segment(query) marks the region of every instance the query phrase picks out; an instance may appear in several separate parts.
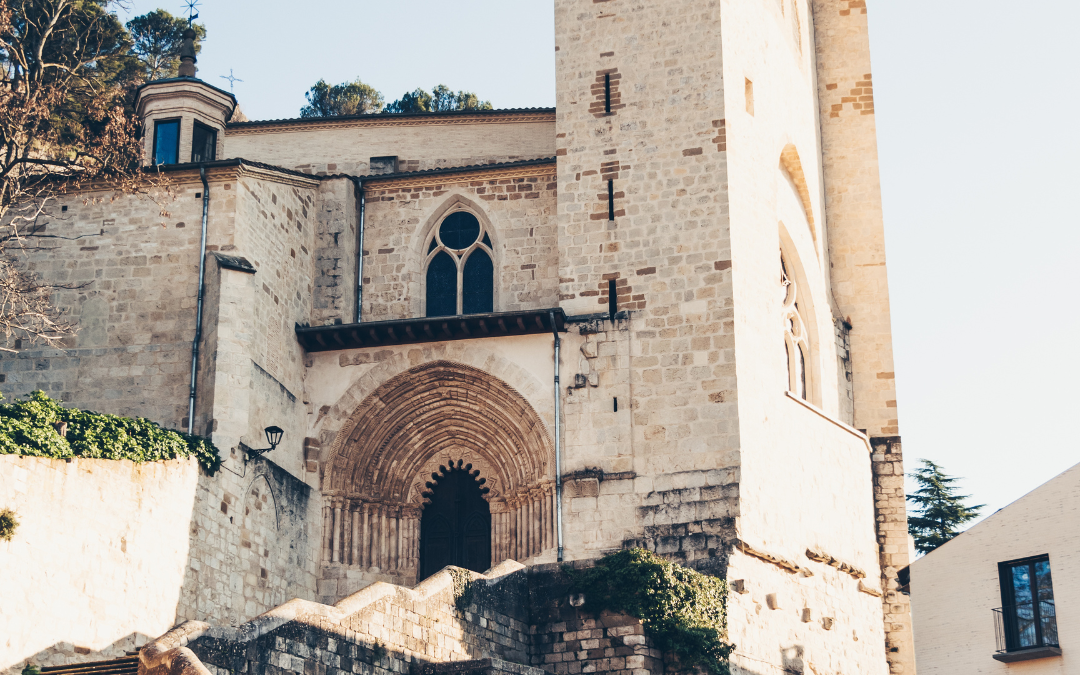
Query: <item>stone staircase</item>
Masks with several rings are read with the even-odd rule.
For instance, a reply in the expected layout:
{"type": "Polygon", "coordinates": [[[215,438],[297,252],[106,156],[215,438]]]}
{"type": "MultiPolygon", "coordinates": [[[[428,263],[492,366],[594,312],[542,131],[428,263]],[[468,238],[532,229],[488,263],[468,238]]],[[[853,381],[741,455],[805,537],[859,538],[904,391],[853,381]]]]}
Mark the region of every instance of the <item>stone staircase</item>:
{"type": "Polygon", "coordinates": [[[101,661],[83,662],[59,666],[41,667],[41,675],[138,675],[139,659],[137,654],[121,658],[101,661]]]}
{"type": "Polygon", "coordinates": [[[515,663],[495,658],[485,658],[473,660],[439,663],[424,664],[413,670],[413,675],[551,675],[546,671],[540,668],[515,663]]]}

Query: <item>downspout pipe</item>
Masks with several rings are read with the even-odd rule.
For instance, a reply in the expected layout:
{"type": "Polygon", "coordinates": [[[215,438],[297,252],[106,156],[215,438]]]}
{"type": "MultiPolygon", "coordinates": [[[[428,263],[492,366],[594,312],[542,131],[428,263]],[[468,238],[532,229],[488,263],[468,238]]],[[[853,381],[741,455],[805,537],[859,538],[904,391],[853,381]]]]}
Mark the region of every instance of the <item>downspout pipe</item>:
{"type": "Polygon", "coordinates": [[[363,301],[363,283],[364,253],[365,220],[366,202],[366,197],[362,181],[356,177],[355,182],[357,188],[360,193],[360,208],[358,242],[358,261],[356,287],[357,289],[357,302],[355,320],[358,323],[362,321],[363,301]]]}
{"type": "Polygon", "coordinates": [[[555,446],[555,488],[557,547],[557,561],[562,562],[564,557],[563,530],[562,479],[561,442],[561,408],[560,371],[560,355],[561,339],[558,332],[554,311],[549,316],[554,339],[554,392],[555,420],[554,424],[555,446]]]}
{"type": "Polygon", "coordinates": [[[209,198],[209,188],[204,164],[200,164],[200,177],[203,186],[199,272],[195,333],[192,348],[192,352],[188,414],[188,434],[194,434],[194,419],[196,399],[198,362],[202,333],[202,322],[205,286],[205,271],[209,198]]]}

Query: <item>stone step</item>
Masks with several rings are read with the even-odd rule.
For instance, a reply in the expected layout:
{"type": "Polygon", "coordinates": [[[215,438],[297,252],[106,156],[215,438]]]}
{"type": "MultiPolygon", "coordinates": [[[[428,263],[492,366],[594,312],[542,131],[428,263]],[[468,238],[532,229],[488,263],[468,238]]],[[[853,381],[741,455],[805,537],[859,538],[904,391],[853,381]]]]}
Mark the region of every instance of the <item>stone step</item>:
{"type": "Polygon", "coordinates": [[[42,675],[136,675],[138,671],[139,657],[135,655],[117,659],[98,661],[79,662],[66,665],[45,667],[41,668],[42,675]]]}
{"type": "Polygon", "coordinates": [[[540,668],[524,665],[495,658],[484,658],[472,660],[422,664],[414,671],[415,675],[551,675],[546,671],[540,668]]]}

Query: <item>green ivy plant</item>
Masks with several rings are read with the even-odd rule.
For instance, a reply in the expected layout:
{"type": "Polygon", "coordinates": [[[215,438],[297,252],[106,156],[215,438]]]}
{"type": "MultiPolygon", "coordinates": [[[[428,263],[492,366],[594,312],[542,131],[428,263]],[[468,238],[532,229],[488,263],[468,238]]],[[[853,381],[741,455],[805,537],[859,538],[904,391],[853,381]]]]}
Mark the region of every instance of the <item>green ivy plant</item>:
{"type": "Polygon", "coordinates": [[[37,390],[26,400],[0,405],[0,453],[63,459],[71,458],[120,459],[144,462],[193,457],[212,475],[221,464],[219,451],[208,439],[162,428],[156,423],[144,418],[128,418],[63,407],[60,401],[52,399],[43,392],[37,390]]]}
{"type": "Polygon", "coordinates": [[[9,541],[13,538],[15,532],[19,525],[19,522],[14,511],[9,508],[0,509],[0,540],[9,541]]]}
{"type": "Polygon", "coordinates": [[[584,594],[584,610],[597,613],[603,610],[628,614],[640,620],[647,635],[660,650],[674,653],[683,667],[701,666],[714,675],[729,675],[727,659],[736,646],[727,642],[727,607],[728,587],[725,581],[670,562],[649,551],[638,548],[619,551],[598,560],[595,567],[579,570],[568,567],[563,568],[571,578],[570,594],[584,594]]]}

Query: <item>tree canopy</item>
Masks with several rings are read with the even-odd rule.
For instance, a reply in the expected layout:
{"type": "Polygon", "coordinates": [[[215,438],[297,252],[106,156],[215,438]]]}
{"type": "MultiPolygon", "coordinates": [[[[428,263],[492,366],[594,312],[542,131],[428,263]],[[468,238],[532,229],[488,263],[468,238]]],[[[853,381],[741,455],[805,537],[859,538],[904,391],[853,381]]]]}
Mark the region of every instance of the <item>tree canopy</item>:
{"type": "MultiPolygon", "coordinates": [[[[125,23],[131,42],[129,54],[140,64],[143,81],[176,77],[180,63],[179,56],[183,40],[183,32],[188,26],[188,20],[171,14],[163,9],[158,9],[134,18],[125,23]]],[[[205,25],[191,24],[196,33],[196,53],[201,52],[201,43],[206,37],[205,25]]]]}
{"type": "Polygon", "coordinates": [[[50,201],[62,194],[76,192],[93,181],[107,180],[115,191],[141,191],[151,182],[139,169],[142,148],[138,123],[131,110],[131,90],[143,77],[132,58],[133,40],[112,11],[117,0],[0,0],[0,335],[21,337],[54,345],[76,329],[50,302],[53,290],[69,287],[43,284],[19,262],[25,252],[39,249],[46,237],[42,218],[50,201]]]}
{"type": "Polygon", "coordinates": [[[914,539],[917,551],[922,554],[929,553],[958,535],[962,526],[978,517],[984,505],[967,506],[964,501],[971,497],[958,494],[954,485],[959,479],[945,474],[940,466],[929,460],[923,459],[921,467],[908,475],[920,485],[916,493],[907,495],[907,500],[916,505],[908,517],[909,532],[914,539]]]}
{"type": "Polygon", "coordinates": [[[356,80],[336,85],[331,85],[321,78],[305,95],[308,104],[301,109],[301,117],[330,117],[382,112],[384,101],[382,94],[357,78],[356,80]]]}
{"type": "Polygon", "coordinates": [[[301,117],[328,117],[382,112],[393,113],[411,113],[465,110],[492,110],[492,104],[488,101],[482,101],[475,93],[464,91],[454,91],[442,84],[436,86],[429,92],[419,88],[386,105],[382,93],[358,79],[332,86],[321,78],[305,95],[307,103],[301,110],[301,117]]]}
{"type": "Polygon", "coordinates": [[[441,84],[433,88],[430,93],[419,88],[406,94],[386,107],[386,112],[403,113],[436,112],[464,110],[492,110],[492,104],[488,101],[481,101],[475,93],[463,91],[454,92],[445,85],[441,84]]]}

